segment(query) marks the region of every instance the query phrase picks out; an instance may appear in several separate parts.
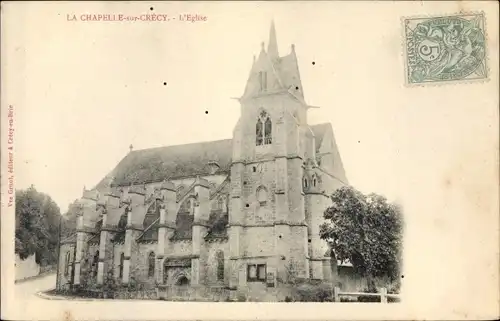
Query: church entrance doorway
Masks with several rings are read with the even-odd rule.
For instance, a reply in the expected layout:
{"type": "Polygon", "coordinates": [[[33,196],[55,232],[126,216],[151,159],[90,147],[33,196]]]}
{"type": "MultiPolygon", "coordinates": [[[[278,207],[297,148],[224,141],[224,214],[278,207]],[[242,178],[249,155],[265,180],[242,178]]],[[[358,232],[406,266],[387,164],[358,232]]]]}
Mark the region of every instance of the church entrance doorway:
{"type": "Polygon", "coordinates": [[[176,286],[189,286],[189,280],[186,276],[182,276],[178,278],[176,282],[176,286]]]}

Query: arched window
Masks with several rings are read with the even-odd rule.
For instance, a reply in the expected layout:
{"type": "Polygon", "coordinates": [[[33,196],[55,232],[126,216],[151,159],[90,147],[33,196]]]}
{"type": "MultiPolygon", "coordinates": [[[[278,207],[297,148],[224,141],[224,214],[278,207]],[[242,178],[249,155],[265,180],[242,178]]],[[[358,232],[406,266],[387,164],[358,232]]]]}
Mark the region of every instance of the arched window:
{"type": "Polygon", "coordinates": [[[303,186],[304,188],[308,188],[308,182],[307,178],[304,178],[303,181],[303,186]]]}
{"type": "Polygon", "coordinates": [[[312,179],[312,186],[315,187],[318,185],[318,179],[316,175],[317,174],[313,174],[312,179]]]}
{"type": "Polygon", "coordinates": [[[217,207],[217,209],[222,210],[226,209],[225,208],[225,200],[223,196],[219,196],[217,202],[218,202],[217,207]]]}
{"type": "Polygon", "coordinates": [[[217,280],[219,281],[223,281],[224,279],[224,254],[222,251],[218,251],[216,255],[217,265],[217,280]]]}
{"type": "Polygon", "coordinates": [[[119,229],[123,229],[125,228],[127,224],[127,220],[128,212],[126,209],[123,214],[122,214],[118,223],[118,227],[119,229]]]}
{"type": "Polygon", "coordinates": [[[154,276],[155,264],[155,254],[154,252],[150,252],[148,258],[148,277],[152,277],[154,276]]]}
{"type": "Polygon", "coordinates": [[[258,146],[263,145],[263,124],[260,119],[257,121],[256,128],[256,145],[258,146]]]}
{"type": "Polygon", "coordinates": [[[94,256],[92,266],[94,276],[98,275],[97,274],[98,268],[99,254],[99,250],[97,250],[94,256]]]}
{"type": "Polygon", "coordinates": [[[260,206],[266,206],[267,204],[268,197],[267,194],[267,189],[266,191],[265,187],[259,187],[257,191],[257,198],[259,202],[260,206]]]}
{"type": "Polygon", "coordinates": [[[66,253],[65,262],[65,268],[64,272],[67,277],[69,274],[70,259],[71,257],[70,258],[71,253],[69,252],[66,253]]]}
{"type": "Polygon", "coordinates": [[[191,215],[194,214],[195,201],[194,197],[190,196],[183,202],[179,210],[179,213],[190,213],[191,215]]]}
{"type": "Polygon", "coordinates": [[[268,117],[265,122],[265,126],[264,143],[265,145],[273,143],[272,142],[271,132],[272,130],[272,124],[270,118],[268,117]]]}
{"type": "Polygon", "coordinates": [[[271,120],[269,116],[265,111],[261,111],[259,118],[257,121],[256,126],[256,146],[272,144],[272,124],[271,120]]]}
{"type": "Polygon", "coordinates": [[[120,258],[119,270],[119,274],[120,280],[123,276],[124,260],[124,253],[121,253],[120,258]]]}

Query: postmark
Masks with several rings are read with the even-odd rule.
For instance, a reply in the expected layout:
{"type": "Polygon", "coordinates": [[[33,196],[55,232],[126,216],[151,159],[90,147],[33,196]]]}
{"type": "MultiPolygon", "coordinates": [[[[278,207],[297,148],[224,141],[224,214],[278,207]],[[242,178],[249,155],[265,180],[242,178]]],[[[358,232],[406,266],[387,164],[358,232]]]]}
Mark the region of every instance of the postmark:
{"type": "Polygon", "coordinates": [[[407,84],[419,84],[443,82],[488,79],[486,52],[485,19],[483,13],[478,14],[464,14],[448,16],[416,18],[404,18],[405,52],[405,76],[407,84]]]}

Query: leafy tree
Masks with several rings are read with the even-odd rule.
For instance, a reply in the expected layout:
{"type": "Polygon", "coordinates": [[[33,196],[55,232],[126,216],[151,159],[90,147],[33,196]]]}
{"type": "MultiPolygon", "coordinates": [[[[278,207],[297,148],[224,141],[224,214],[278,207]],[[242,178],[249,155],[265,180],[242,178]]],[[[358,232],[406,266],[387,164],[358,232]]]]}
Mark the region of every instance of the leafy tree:
{"type": "Polygon", "coordinates": [[[16,191],[16,201],[15,216],[16,220],[15,243],[15,253],[19,254],[21,259],[25,259],[31,255],[35,254],[36,262],[43,266],[57,262],[57,247],[59,230],[60,210],[56,203],[48,195],[38,192],[33,186],[25,190],[20,190],[16,191]]]}
{"type": "Polygon", "coordinates": [[[400,275],[403,225],[401,209],[396,205],[388,203],[385,197],[375,194],[365,195],[351,187],[341,187],[331,197],[333,204],[324,213],[325,222],[320,227],[320,236],[329,243],[337,259],[342,261],[347,260],[351,262],[356,273],[367,278],[371,287],[373,287],[373,277],[384,276],[390,277],[392,281],[399,279],[400,275]]]}
{"type": "Polygon", "coordinates": [[[76,204],[77,206],[77,200],[76,200],[71,204],[69,206],[67,211],[63,216],[62,227],[62,233],[61,231],[62,238],[68,237],[74,235],[76,232],[76,228],[77,214],[78,210],[76,204]]]}

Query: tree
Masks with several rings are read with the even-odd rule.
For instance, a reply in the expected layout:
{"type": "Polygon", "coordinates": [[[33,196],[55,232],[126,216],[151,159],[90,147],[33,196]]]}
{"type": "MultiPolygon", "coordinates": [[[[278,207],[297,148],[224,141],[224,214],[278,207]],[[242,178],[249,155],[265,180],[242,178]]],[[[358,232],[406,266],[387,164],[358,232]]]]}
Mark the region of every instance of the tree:
{"type": "Polygon", "coordinates": [[[33,186],[25,190],[20,190],[16,191],[16,201],[15,216],[16,220],[15,243],[15,252],[19,255],[21,259],[25,259],[31,255],[35,254],[36,262],[43,266],[57,262],[57,247],[59,230],[60,210],[56,203],[48,195],[38,192],[33,186]]]}
{"type": "Polygon", "coordinates": [[[74,202],[70,204],[67,211],[63,216],[62,227],[61,226],[62,231],[61,234],[62,238],[65,238],[74,235],[76,232],[76,225],[78,210],[78,200],[75,200],[74,202]]]}
{"type": "Polygon", "coordinates": [[[367,277],[369,283],[373,288],[372,277],[387,276],[393,281],[400,278],[403,221],[401,209],[397,205],[388,203],[385,197],[373,193],[365,195],[351,187],[341,187],[331,197],[333,204],[324,213],[325,222],[320,227],[320,236],[329,243],[337,259],[342,261],[349,260],[357,274],[367,277]]]}

